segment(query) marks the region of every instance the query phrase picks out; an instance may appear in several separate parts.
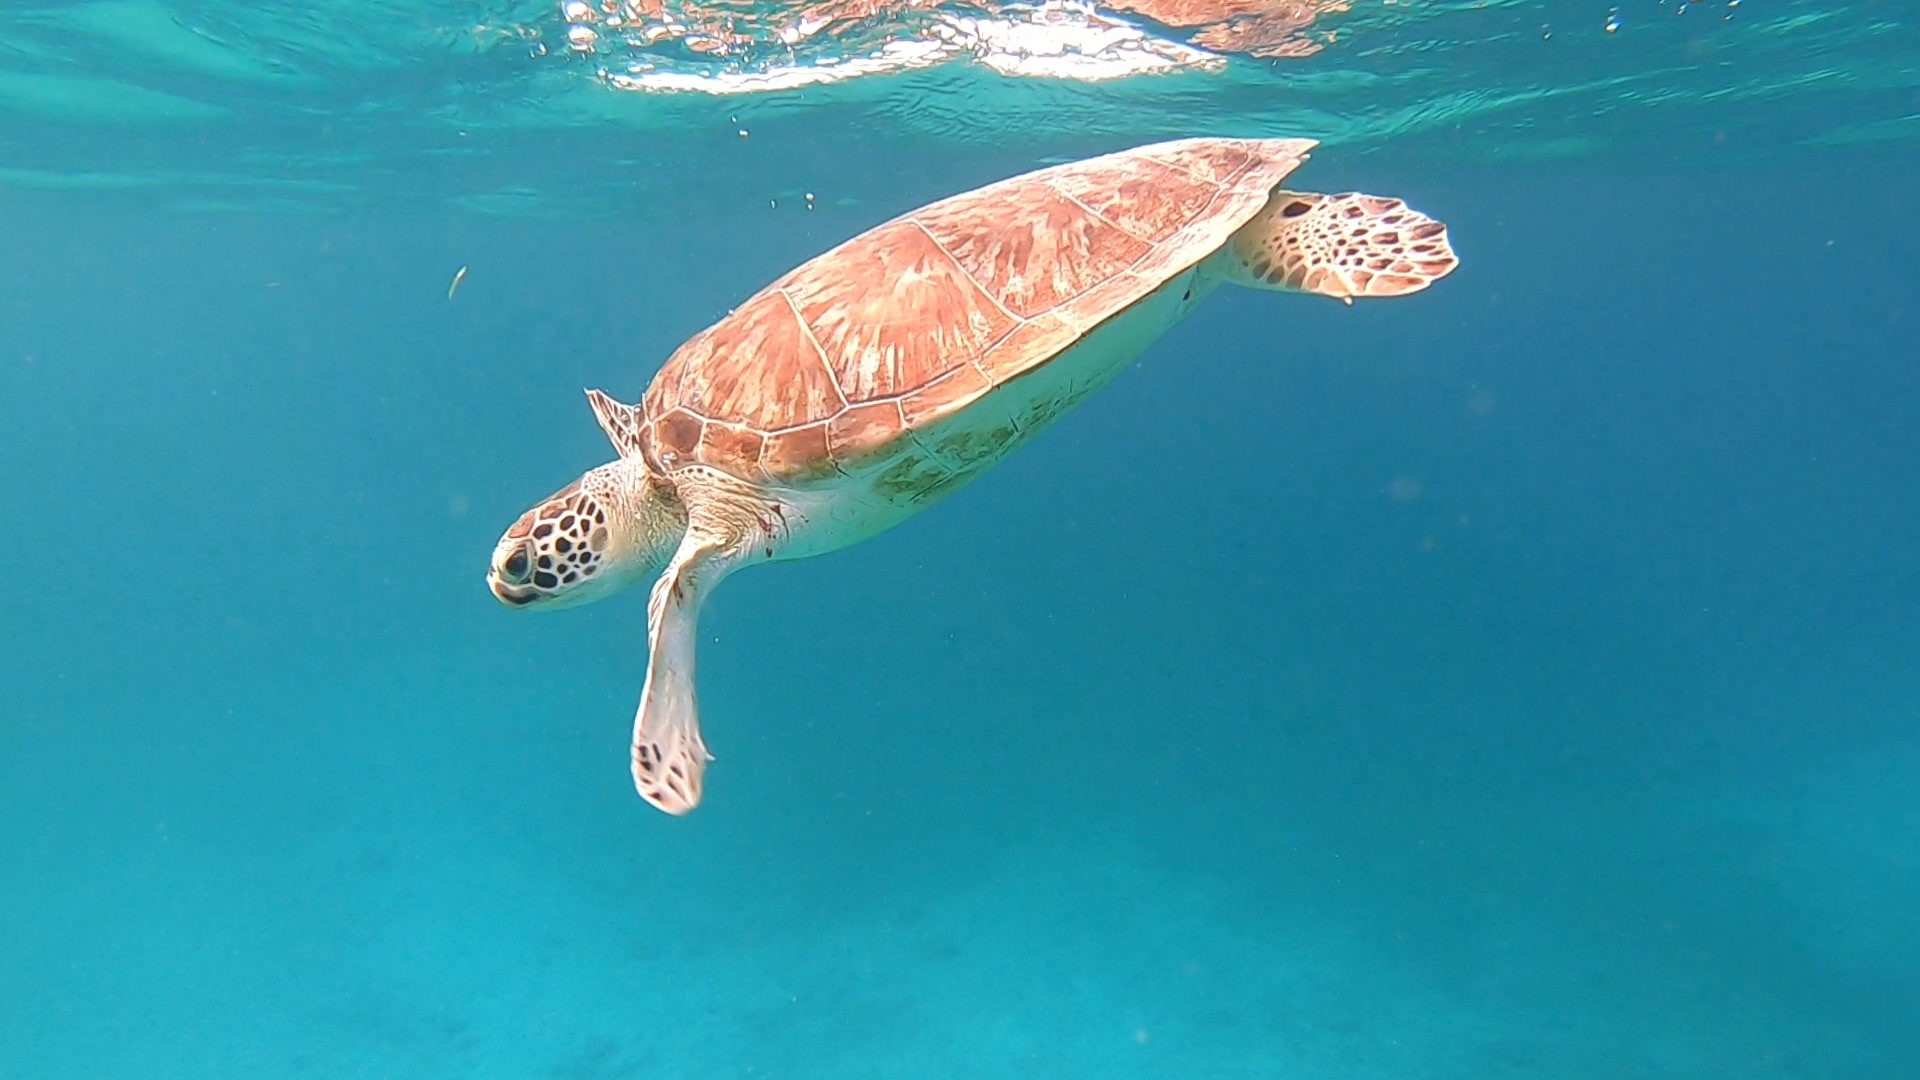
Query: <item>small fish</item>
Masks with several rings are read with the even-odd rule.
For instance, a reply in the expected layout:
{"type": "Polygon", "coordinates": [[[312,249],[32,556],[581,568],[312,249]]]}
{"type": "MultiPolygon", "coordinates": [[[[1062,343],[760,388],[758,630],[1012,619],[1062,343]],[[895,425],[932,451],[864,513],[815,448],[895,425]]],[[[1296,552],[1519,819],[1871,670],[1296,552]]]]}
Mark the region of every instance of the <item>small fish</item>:
{"type": "Polygon", "coordinates": [[[447,291],[448,300],[453,300],[459,288],[467,275],[469,267],[463,264],[457,271],[453,277],[447,291]]]}

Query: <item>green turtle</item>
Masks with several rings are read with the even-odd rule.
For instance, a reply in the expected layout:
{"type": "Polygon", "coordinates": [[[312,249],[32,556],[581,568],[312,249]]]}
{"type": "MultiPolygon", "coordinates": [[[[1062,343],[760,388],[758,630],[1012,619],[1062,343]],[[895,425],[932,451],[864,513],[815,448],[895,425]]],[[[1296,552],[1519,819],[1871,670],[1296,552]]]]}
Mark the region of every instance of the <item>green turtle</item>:
{"type": "Polygon", "coordinates": [[[1310,139],[1188,138],[1040,169],[941,200],[874,227],[780,277],[672,353],[635,406],[589,389],[590,407],[619,454],[524,513],[503,535],[490,558],[489,588],[512,608],[563,607],[599,598],[650,578],[648,668],[630,744],[632,775],[640,796],[663,811],[682,815],[700,803],[708,754],[700,729],[695,682],[696,621],[703,601],[727,575],[752,564],[820,555],[877,535],[934,504],[1011,453],[1112,378],[1219,284],[1231,284],[1339,298],[1402,296],[1422,290],[1458,265],[1444,225],[1389,197],[1303,193],[1280,188],[1316,144],[1310,139]]]}

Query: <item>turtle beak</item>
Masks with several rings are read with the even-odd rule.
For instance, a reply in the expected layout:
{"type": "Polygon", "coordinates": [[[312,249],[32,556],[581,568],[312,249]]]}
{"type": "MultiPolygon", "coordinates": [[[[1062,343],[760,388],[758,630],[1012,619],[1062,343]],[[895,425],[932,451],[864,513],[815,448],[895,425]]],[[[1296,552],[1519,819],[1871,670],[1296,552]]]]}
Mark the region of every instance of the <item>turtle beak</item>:
{"type": "Polygon", "coordinates": [[[502,603],[510,607],[524,607],[536,598],[533,591],[523,587],[506,584],[497,574],[489,573],[488,584],[491,592],[502,603]]]}

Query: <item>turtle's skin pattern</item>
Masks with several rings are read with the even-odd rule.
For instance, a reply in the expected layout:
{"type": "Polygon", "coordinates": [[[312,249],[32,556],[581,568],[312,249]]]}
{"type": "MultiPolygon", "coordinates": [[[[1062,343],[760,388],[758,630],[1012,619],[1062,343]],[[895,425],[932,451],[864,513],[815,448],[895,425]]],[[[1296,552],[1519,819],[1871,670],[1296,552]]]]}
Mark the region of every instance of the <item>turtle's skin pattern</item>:
{"type": "Polygon", "coordinates": [[[507,540],[535,540],[552,554],[538,555],[530,547],[519,547],[503,569],[515,576],[523,576],[537,589],[558,590],[570,587],[595,573],[610,543],[607,508],[584,490],[582,481],[576,481],[549,497],[538,513],[523,516],[504,534],[507,540]]]}
{"type": "Polygon", "coordinates": [[[1292,192],[1279,186],[1315,145],[1304,139],[1187,139],[1042,169],[939,201],[874,227],[777,279],[672,353],[635,406],[589,390],[592,410],[620,454],[525,514],[496,546],[488,583],[502,601],[515,607],[578,604],[657,574],[649,605],[649,668],[635,727],[632,761],[636,787],[647,801],[677,815],[699,804],[707,753],[699,728],[693,673],[698,608],[717,582],[742,566],[831,552],[886,530],[982,473],[1112,378],[1214,288],[1227,284],[1340,298],[1407,296],[1451,272],[1458,263],[1443,225],[1387,197],[1292,192]]]}

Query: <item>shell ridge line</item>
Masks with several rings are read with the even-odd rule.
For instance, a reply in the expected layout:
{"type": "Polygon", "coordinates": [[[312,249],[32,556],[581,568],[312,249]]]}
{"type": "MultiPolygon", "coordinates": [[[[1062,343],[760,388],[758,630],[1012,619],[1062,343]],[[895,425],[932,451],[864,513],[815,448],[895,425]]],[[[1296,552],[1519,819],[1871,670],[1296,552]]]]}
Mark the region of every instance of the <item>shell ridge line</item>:
{"type": "Polygon", "coordinates": [[[783,285],[776,289],[795,319],[805,338],[812,346],[841,404],[843,411],[850,406],[850,401],[840,384],[832,363],[811,327],[800,311],[795,300],[783,285]]]}
{"type": "Polygon", "coordinates": [[[1157,246],[1157,242],[1151,238],[1135,233],[1102,213],[1078,198],[1049,181],[1047,186],[1056,193],[1086,212],[1097,220],[1123,234],[1151,247],[1157,246]]]}
{"type": "MultiPolygon", "coordinates": [[[[1208,184],[1221,185],[1222,181],[1216,176],[1204,174],[1189,166],[1186,153],[1171,157],[1149,156],[1148,160],[1173,167],[1186,174],[1190,177],[1208,184]]],[[[1238,176],[1236,172],[1234,179],[1238,176]]]]}
{"type": "MultiPolygon", "coordinates": [[[[1216,211],[1216,204],[1224,197],[1233,193],[1233,185],[1215,183],[1214,190],[1203,207],[1195,213],[1174,233],[1159,243],[1150,243],[1145,251],[1126,267],[1124,272],[1139,276],[1142,265],[1159,254],[1162,248],[1177,240],[1196,225],[1212,218],[1216,211]]],[[[1202,260],[1196,260],[1181,269],[1188,269],[1202,260]]],[[[1177,276],[1180,270],[1167,277],[1167,281],[1177,276]]]]}
{"type": "Polygon", "coordinates": [[[952,264],[958,272],[997,308],[1017,325],[1028,321],[1006,307],[1004,303],[981,283],[968,269],[917,217],[908,218],[912,225],[925,235],[929,240],[952,264]]]}
{"type": "MultiPolygon", "coordinates": [[[[1004,383],[996,379],[980,362],[978,357],[969,360],[970,364],[986,383],[990,390],[998,390],[1004,383]]],[[[1011,331],[984,350],[983,355],[991,352],[1011,335],[1011,331]]]]}

